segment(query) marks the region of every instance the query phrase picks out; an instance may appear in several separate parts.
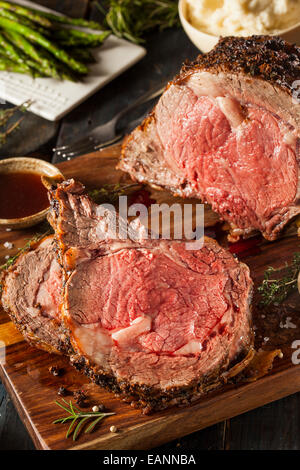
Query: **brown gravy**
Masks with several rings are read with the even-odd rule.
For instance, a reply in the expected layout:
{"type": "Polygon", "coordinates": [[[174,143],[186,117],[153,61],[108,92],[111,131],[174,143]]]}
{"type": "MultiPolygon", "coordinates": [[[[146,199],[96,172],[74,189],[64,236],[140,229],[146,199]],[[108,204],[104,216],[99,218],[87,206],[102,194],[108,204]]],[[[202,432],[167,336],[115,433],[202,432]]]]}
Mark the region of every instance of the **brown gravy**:
{"type": "Polygon", "coordinates": [[[34,173],[28,173],[17,172],[13,173],[0,173],[0,219],[10,219],[21,218],[29,216],[39,212],[45,209],[49,206],[49,202],[46,189],[42,183],[41,179],[41,175],[34,173]]]}

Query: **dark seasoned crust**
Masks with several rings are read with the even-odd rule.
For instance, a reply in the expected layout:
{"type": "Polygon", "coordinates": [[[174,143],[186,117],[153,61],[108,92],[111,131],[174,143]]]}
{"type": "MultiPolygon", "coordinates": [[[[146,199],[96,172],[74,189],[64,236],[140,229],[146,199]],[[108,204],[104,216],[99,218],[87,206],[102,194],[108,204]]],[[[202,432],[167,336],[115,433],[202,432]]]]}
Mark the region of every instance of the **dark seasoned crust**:
{"type": "Polygon", "coordinates": [[[87,358],[82,356],[71,356],[70,360],[72,365],[87,376],[95,383],[119,396],[126,402],[130,402],[133,407],[142,409],[144,414],[163,410],[172,406],[186,406],[193,403],[209,392],[223,386],[227,383],[235,378],[241,377],[241,373],[248,367],[255,356],[255,351],[252,344],[239,354],[239,356],[227,368],[220,366],[209,375],[205,375],[184,387],[172,387],[165,391],[158,388],[145,385],[133,384],[126,380],[118,381],[114,375],[105,373],[100,373],[99,368],[90,364],[87,358]]]}
{"type": "Polygon", "coordinates": [[[293,89],[293,81],[300,79],[300,48],[293,44],[288,43],[279,37],[271,36],[257,36],[243,37],[226,37],[221,39],[212,51],[207,54],[199,55],[195,61],[184,65],[180,73],[175,79],[175,83],[180,82],[197,69],[202,70],[208,70],[212,72],[239,72],[268,81],[286,90],[291,93],[293,89]]]}

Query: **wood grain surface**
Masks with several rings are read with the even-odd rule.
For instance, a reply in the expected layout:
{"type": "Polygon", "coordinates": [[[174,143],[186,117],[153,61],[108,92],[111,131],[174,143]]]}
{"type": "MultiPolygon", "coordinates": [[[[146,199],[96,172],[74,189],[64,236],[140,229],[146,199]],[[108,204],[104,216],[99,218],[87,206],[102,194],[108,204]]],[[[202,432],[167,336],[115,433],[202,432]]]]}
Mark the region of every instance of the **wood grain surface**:
{"type": "MultiPolygon", "coordinates": [[[[237,386],[229,385],[207,396],[191,407],[185,408],[175,408],[148,416],[144,416],[136,410],[95,385],[90,383],[70,366],[65,358],[53,356],[41,352],[27,345],[2,310],[0,314],[0,340],[6,344],[5,358],[2,358],[1,377],[11,396],[15,405],[37,448],[48,449],[149,449],[263,405],[300,390],[300,368],[291,364],[292,342],[300,337],[299,299],[296,293],[280,308],[266,312],[254,307],[254,322],[256,329],[256,347],[266,349],[281,348],[285,357],[276,360],[272,372],[255,382],[237,386]],[[87,392],[89,399],[89,406],[99,402],[104,403],[108,409],[116,414],[102,422],[93,434],[89,436],[82,435],[76,442],[65,439],[66,425],[53,425],[52,421],[60,415],[60,411],[54,403],[60,384],[72,391],[82,389],[87,392]],[[51,365],[57,365],[66,371],[61,377],[55,377],[48,372],[51,365]],[[297,327],[292,329],[280,328],[280,322],[284,322],[288,315],[297,327]],[[110,433],[109,429],[112,424],[118,427],[118,433],[110,433]]],[[[101,152],[83,157],[58,165],[66,177],[75,177],[90,187],[97,187],[108,182],[123,181],[127,176],[114,169],[119,152],[119,147],[112,147],[101,152]]],[[[257,253],[243,259],[249,266],[256,285],[261,281],[265,268],[271,264],[278,267],[290,260],[294,251],[299,250],[299,240],[289,229],[283,238],[273,243],[262,242],[257,253]]],[[[26,238],[30,237],[33,230],[0,232],[0,263],[4,261],[4,257],[23,245],[26,238]],[[4,241],[11,241],[14,246],[13,250],[6,250],[3,246],[4,241]]]]}

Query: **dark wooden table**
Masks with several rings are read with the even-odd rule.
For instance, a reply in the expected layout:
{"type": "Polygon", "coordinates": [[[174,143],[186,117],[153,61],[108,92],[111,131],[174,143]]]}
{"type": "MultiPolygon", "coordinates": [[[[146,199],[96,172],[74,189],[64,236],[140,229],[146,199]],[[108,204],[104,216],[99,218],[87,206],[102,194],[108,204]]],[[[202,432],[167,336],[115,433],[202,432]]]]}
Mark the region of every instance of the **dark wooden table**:
{"type": "MultiPolygon", "coordinates": [[[[80,137],[90,129],[108,120],[125,105],[133,101],[141,94],[163,81],[172,77],[186,58],[192,59],[199,53],[181,30],[170,30],[150,35],[145,45],[148,52],[144,59],[76,109],[59,123],[53,123],[32,115],[28,114],[14,138],[1,149],[0,156],[32,154],[54,162],[58,160],[53,159],[52,148],[55,144],[68,143],[75,137],[80,137]]],[[[179,450],[222,449],[269,449],[300,449],[300,393],[281,400],[183,438],[178,442],[171,442],[160,449],[171,452],[173,448],[179,450]]],[[[4,387],[0,381],[0,450],[13,450],[34,449],[34,446],[15,409],[4,387]]],[[[71,16],[97,18],[99,13],[90,0],[40,0],[39,3],[61,11],[71,16]]]]}

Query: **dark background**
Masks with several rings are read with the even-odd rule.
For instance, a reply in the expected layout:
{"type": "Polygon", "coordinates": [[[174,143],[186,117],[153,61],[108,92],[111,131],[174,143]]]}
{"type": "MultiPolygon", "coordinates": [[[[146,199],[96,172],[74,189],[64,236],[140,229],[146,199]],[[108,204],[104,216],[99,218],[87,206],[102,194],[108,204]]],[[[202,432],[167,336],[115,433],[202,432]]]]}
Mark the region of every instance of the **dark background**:
{"type": "MultiPolygon", "coordinates": [[[[146,40],[147,55],[144,59],[85,102],[59,122],[50,122],[28,113],[20,128],[0,151],[0,157],[23,155],[29,154],[54,162],[52,148],[57,144],[68,143],[75,138],[79,138],[95,126],[109,120],[122,108],[148,90],[167,79],[171,79],[178,71],[184,60],[195,58],[198,52],[182,30],[168,30],[168,31],[152,33],[146,40]]],[[[267,450],[282,449],[300,449],[300,393],[294,395],[206,429],[165,445],[159,449],[169,452],[173,450],[230,449],[240,450],[261,449],[267,450]]],[[[22,423],[4,387],[0,381],[0,450],[17,450],[35,449],[32,441],[22,423]]],[[[99,19],[99,13],[91,0],[40,0],[39,3],[71,16],[99,19]]]]}

